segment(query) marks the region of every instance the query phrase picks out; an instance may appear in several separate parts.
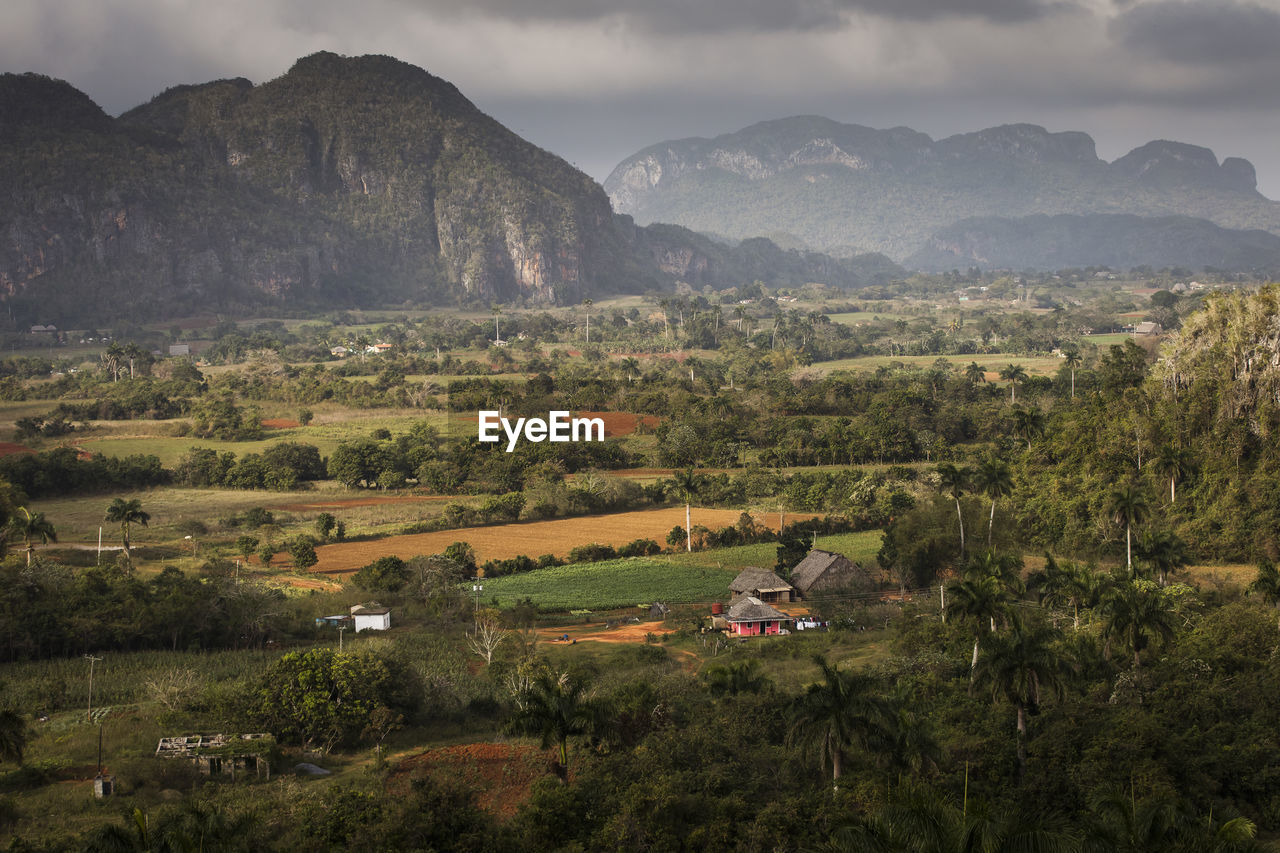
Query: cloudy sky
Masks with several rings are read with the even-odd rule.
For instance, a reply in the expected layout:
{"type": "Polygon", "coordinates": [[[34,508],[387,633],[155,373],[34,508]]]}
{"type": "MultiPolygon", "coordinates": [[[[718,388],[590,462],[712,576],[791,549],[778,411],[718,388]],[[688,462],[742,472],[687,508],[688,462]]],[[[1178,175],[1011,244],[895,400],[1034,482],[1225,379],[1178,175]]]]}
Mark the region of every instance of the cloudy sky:
{"type": "Polygon", "coordinates": [[[1280,0],[362,0],[4,0],[0,5],[0,71],[36,71],[68,80],[115,115],[172,85],[240,75],[261,82],[283,74],[297,57],[323,49],[345,54],[387,53],[454,82],[472,101],[513,129],[601,179],[624,157],[661,139],[722,134],[761,120],[808,113],[876,127],[909,126],[938,137],[1014,121],[1091,133],[1106,160],[1157,137],[1190,142],[1254,161],[1263,193],[1280,199],[1280,0]]]}

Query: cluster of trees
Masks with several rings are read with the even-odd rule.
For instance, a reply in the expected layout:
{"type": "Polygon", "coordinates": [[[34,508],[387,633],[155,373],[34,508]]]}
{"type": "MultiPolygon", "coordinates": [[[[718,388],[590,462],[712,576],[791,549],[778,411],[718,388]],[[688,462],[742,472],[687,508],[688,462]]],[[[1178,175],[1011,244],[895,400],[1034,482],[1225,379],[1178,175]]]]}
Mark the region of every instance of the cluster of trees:
{"type": "Polygon", "coordinates": [[[178,461],[173,470],[173,481],[186,486],[204,487],[213,486],[242,489],[266,489],[278,491],[295,490],[300,484],[327,478],[327,470],[325,461],[315,446],[293,442],[281,442],[265,449],[262,453],[245,454],[237,459],[236,454],[205,448],[193,448],[178,461]]]}

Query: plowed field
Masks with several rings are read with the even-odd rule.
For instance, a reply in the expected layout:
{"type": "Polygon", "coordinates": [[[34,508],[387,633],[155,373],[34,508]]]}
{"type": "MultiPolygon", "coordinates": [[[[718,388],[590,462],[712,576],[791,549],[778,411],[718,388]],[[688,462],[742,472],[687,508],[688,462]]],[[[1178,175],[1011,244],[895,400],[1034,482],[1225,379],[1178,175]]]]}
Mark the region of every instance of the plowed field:
{"type": "MultiPolygon", "coordinates": [[[[326,545],[315,548],[319,561],[312,571],[329,574],[351,573],[378,558],[392,555],[407,559],[414,556],[441,552],[451,543],[461,541],[470,543],[480,563],[490,559],[508,559],[521,555],[535,557],[550,553],[564,558],[575,546],[597,543],[616,547],[640,538],[648,538],[662,544],[669,530],[686,522],[683,506],[577,518],[458,529],[390,537],[377,540],[326,545]]],[[[693,524],[715,529],[735,524],[741,513],[737,510],[693,508],[691,519],[693,524]]],[[[777,529],[778,513],[757,514],[756,522],[777,529]]]]}

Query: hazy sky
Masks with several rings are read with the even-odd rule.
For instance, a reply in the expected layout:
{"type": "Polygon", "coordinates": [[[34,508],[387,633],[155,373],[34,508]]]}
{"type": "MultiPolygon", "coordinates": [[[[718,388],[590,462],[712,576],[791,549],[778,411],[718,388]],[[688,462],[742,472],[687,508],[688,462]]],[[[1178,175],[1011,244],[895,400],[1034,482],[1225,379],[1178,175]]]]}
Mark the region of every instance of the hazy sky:
{"type": "Polygon", "coordinates": [[[68,80],[115,115],[172,85],[239,75],[261,82],[283,74],[297,57],[324,49],[344,54],[385,53],[413,63],[453,82],[486,113],[602,180],[621,158],[663,139],[731,132],[756,121],[808,113],[876,127],[906,125],[936,137],[1024,121],[1093,135],[1101,157],[1111,160],[1152,139],[1173,139],[1211,147],[1219,157],[1244,156],[1256,164],[1263,193],[1280,199],[1280,0],[582,0],[39,0],[1,0],[0,5],[0,71],[36,71],[68,80]]]}

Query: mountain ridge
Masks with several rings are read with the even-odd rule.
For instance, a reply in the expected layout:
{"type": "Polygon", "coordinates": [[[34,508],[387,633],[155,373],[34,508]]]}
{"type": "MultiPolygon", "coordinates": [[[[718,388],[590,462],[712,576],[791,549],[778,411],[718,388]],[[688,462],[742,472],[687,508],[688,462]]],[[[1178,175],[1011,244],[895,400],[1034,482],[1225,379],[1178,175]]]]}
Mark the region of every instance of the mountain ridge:
{"type": "Polygon", "coordinates": [[[1081,131],[1051,132],[1035,124],[1004,125],[936,140],[904,126],[881,131],[814,115],[759,122],[729,134],[656,143],[619,162],[604,184],[617,210],[633,215],[637,222],[671,221],[696,230],[739,238],[758,233],[788,232],[821,251],[880,251],[900,262],[919,250],[935,232],[967,217],[1115,213],[1151,216],[1187,215],[1233,229],[1261,229],[1280,234],[1280,206],[1258,193],[1253,165],[1238,157],[1219,161],[1211,150],[1178,142],[1154,140],[1109,163],[1097,156],[1094,139],[1081,131]]]}

